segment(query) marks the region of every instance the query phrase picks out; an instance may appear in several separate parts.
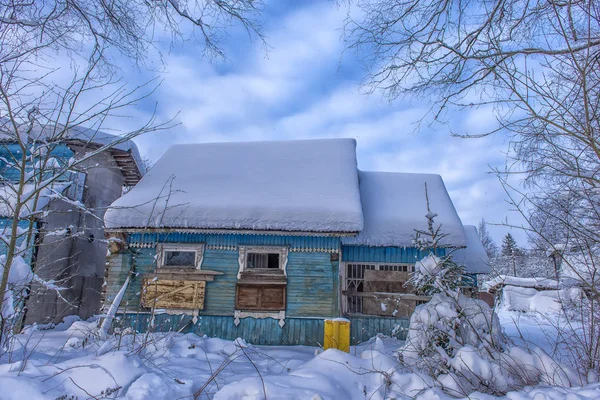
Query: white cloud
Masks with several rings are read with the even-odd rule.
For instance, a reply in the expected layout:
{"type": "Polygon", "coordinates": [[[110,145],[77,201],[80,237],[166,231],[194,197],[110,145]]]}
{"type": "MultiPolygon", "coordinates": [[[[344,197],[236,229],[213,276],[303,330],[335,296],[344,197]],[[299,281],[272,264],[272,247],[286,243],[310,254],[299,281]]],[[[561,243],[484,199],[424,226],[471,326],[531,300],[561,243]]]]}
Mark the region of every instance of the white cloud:
{"type": "MultiPolygon", "coordinates": [[[[389,103],[376,94],[369,96],[360,93],[357,77],[350,74],[357,69],[357,63],[349,55],[340,61],[343,45],[340,39],[340,30],[346,12],[326,2],[302,7],[281,18],[267,22],[269,53],[266,58],[258,42],[247,48],[236,48],[235,64],[223,65],[205,63],[193,48],[181,48],[166,57],[167,71],[162,75],[164,82],[153,99],[159,102],[161,121],[179,112],[180,126],[167,134],[149,136],[138,141],[142,152],[154,159],[158,158],[170,143],[288,139],[323,137],[355,137],[358,142],[359,166],[364,169],[410,172],[428,172],[442,175],[464,223],[476,224],[482,216],[490,222],[501,222],[510,212],[501,187],[488,165],[503,166],[506,144],[501,137],[465,140],[451,137],[450,131],[479,134],[495,125],[492,108],[485,107],[451,115],[451,126],[422,126],[415,132],[416,124],[426,111],[427,98],[421,103],[389,103]]],[[[500,241],[506,229],[492,228],[496,240],[500,241]]]]}

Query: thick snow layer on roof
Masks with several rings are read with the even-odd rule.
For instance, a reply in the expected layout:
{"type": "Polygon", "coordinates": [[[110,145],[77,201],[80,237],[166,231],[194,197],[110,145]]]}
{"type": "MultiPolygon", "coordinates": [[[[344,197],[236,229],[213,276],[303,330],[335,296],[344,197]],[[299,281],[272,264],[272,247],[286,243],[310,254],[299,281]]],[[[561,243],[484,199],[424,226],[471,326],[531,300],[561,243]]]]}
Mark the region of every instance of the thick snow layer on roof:
{"type": "Polygon", "coordinates": [[[441,244],[449,246],[466,246],[466,239],[462,223],[448,194],[440,175],[428,174],[400,173],[359,171],[361,199],[363,204],[364,228],[356,237],[343,238],[343,243],[351,245],[388,246],[413,246],[413,240],[416,230],[427,230],[427,204],[425,192],[426,183],[431,212],[436,213],[435,224],[441,224],[441,231],[447,235],[441,244]]]}
{"type": "Polygon", "coordinates": [[[114,203],[104,216],[108,228],[128,227],[165,227],[219,229],[242,229],[327,232],[359,232],[363,226],[355,151],[356,143],[351,139],[226,143],[173,145],[132,190],[114,203]]]}
{"type": "Polygon", "coordinates": [[[525,288],[544,289],[555,289],[559,288],[559,282],[552,279],[533,277],[535,278],[523,278],[504,275],[500,275],[486,282],[482,285],[483,290],[488,290],[497,288],[500,286],[512,286],[525,288]]]}
{"type": "Polygon", "coordinates": [[[491,271],[487,254],[479,238],[479,235],[476,227],[471,225],[465,225],[464,229],[467,241],[467,247],[455,250],[452,254],[453,260],[459,264],[464,265],[468,273],[490,273],[491,271]]]}

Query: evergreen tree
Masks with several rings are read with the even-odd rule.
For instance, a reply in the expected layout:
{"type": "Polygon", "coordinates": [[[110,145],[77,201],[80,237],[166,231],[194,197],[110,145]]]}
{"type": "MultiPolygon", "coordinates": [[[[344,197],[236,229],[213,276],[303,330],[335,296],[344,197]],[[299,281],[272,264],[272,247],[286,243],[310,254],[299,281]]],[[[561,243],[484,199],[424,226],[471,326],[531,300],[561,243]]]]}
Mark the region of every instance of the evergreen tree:
{"type": "Polygon", "coordinates": [[[510,233],[507,233],[503,240],[502,245],[502,255],[505,256],[512,256],[515,252],[518,247],[516,242],[515,240],[510,233]]]}
{"type": "Polygon", "coordinates": [[[524,254],[517,244],[515,240],[509,232],[503,239],[501,255],[508,263],[515,277],[517,276],[517,265],[518,261],[524,254]]]}

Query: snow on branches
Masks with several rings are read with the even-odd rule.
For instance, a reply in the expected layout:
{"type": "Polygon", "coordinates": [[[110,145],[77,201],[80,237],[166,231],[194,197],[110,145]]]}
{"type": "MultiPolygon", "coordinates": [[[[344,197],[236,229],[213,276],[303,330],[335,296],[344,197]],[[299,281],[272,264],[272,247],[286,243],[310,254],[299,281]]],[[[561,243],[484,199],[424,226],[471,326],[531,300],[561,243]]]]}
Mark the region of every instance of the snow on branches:
{"type": "Polygon", "coordinates": [[[495,311],[481,300],[470,297],[462,289],[464,267],[453,261],[451,253],[440,257],[444,252],[438,250],[439,239],[443,237],[441,227],[434,222],[435,214],[429,210],[426,216],[428,223],[428,231],[416,231],[415,244],[427,254],[422,260],[416,263],[414,272],[409,281],[419,293],[433,296],[428,303],[417,306],[411,318],[405,345],[398,352],[399,360],[405,366],[419,373],[424,373],[433,378],[435,382],[445,393],[455,396],[467,396],[474,392],[500,395],[525,386],[541,382],[553,383],[559,378],[562,385],[575,381],[574,375],[563,370],[538,348],[526,349],[515,346],[504,333],[495,311]]]}

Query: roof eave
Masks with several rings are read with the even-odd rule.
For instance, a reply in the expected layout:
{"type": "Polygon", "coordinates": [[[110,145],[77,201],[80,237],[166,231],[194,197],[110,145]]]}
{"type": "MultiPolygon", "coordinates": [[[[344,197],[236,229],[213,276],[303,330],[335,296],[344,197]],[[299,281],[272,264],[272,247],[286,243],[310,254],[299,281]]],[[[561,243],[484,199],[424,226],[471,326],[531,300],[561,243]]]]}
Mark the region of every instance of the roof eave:
{"type": "Polygon", "coordinates": [[[281,236],[291,235],[300,236],[354,236],[358,234],[358,231],[306,231],[266,230],[244,229],[226,229],[204,228],[188,228],[180,227],[158,228],[121,227],[116,228],[106,228],[105,232],[124,233],[169,233],[173,232],[194,233],[232,234],[276,235],[281,236]]]}

